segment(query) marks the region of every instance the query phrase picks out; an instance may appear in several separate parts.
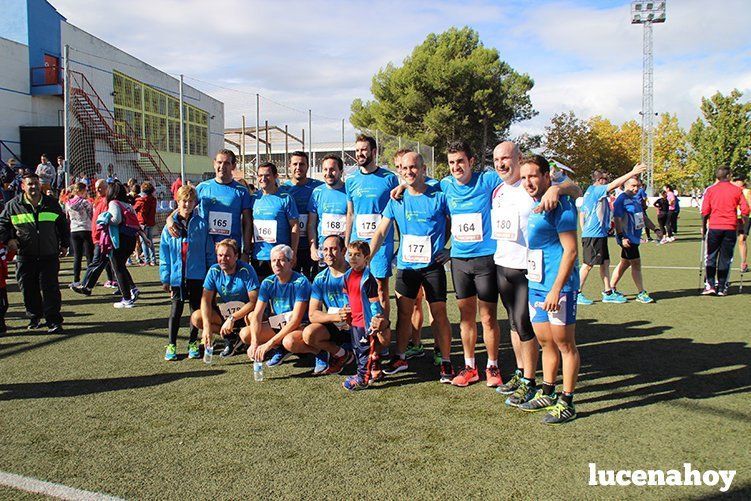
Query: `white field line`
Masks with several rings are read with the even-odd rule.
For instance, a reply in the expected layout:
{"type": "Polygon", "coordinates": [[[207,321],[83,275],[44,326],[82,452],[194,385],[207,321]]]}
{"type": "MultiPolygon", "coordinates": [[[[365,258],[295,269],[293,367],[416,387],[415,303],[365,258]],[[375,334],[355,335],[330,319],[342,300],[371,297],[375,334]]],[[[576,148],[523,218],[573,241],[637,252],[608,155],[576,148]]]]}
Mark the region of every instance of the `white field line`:
{"type": "Polygon", "coordinates": [[[0,486],[5,486],[32,493],[36,493],[65,500],[86,501],[122,501],[122,499],[104,494],[73,488],[60,484],[0,471],[0,486]]]}

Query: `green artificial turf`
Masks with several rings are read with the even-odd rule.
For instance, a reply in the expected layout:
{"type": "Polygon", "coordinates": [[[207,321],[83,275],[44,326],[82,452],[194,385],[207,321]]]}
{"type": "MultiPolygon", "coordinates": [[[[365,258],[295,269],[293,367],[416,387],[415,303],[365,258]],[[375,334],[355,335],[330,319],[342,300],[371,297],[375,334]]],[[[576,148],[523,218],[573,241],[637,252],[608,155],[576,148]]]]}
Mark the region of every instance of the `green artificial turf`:
{"type": "MultiPolygon", "coordinates": [[[[747,400],[751,385],[749,334],[751,282],[740,296],[735,284],[727,298],[698,296],[699,223],[695,209],[683,209],[679,239],[669,246],[641,245],[644,266],[689,267],[693,269],[645,269],[645,283],[657,304],[594,305],[578,309],[577,338],[582,360],[580,382],[575,398],[579,419],[557,428],[540,424],[541,416],[504,407],[503,398],[482,383],[463,389],[440,384],[430,356],[411,364],[409,371],[390,378],[369,390],[349,395],[340,386],[343,376],[311,377],[312,359],[291,358],[280,367],[265,370],[266,381],[255,384],[247,358],[238,356],[209,365],[187,358],[187,328],[180,332],[177,363],[163,361],[169,301],[159,284],[157,268],[131,268],[142,294],[135,309],[115,310],[111,290],[98,287],[89,299],[63,289],[66,334],[28,333],[15,282],[10,283],[9,333],[0,339],[0,470],[130,499],[254,499],[275,497],[314,499],[586,499],[619,498],[683,499],[719,496],[718,487],[588,487],[589,462],[608,469],[680,469],[688,461],[697,469],[737,469],[730,495],[740,499],[751,495],[751,414],[747,400]]],[[[500,360],[505,378],[513,369],[505,311],[499,308],[503,342],[500,360]]],[[[455,300],[448,301],[454,333],[454,364],[462,362],[455,300]]],[[[597,300],[602,286],[594,269],[584,292],[597,300]]],[[[35,499],[18,491],[2,487],[0,498],[35,499]]],[[[618,288],[632,299],[637,291],[628,275],[618,288]]],[[[71,281],[69,258],[59,278],[64,285],[71,281]]],[[[478,349],[478,364],[485,365],[485,348],[478,349]]],[[[617,262],[618,248],[611,242],[612,261],[617,262]]],[[[422,336],[432,338],[426,326],[422,336]]]]}

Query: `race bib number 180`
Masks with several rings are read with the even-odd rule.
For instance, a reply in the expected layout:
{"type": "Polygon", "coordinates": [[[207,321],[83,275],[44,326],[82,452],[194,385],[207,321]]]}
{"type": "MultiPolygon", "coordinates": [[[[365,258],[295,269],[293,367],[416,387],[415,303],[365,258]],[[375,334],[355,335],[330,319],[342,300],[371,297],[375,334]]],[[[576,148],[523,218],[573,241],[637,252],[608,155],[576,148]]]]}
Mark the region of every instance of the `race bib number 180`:
{"type": "Polygon", "coordinates": [[[519,211],[513,208],[506,208],[502,209],[494,209],[491,211],[492,229],[492,238],[498,240],[505,240],[516,241],[517,239],[519,227],[519,211]]]}

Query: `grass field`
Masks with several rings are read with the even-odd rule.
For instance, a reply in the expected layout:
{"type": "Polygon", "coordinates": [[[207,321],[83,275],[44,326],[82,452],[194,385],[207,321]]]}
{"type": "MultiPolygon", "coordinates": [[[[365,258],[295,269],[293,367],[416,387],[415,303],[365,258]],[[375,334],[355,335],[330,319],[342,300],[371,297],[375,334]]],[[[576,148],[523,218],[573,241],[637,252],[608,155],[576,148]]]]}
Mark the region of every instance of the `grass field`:
{"type": "MultiPolygon", "coordinates": [[[[309,377],[312,361],[292,358],[279,368],[267,369],[264,383],[254,383],[247,358],[239,356],[207,366],[200,361],[185,359],[187,329],[180,334],[178,362],[163,362],[168,301],[159,286],[156,268],[134,269],[134,276],[143,293],[136,309],[115,311],[109,291],[99,287],[89,299],[64,289],[65,335],[28,334],[16,285],[10,285],[9,333],[0,339],[0,470],[124,498],[141,499],[361,498],[408,499],[599,499],[603,498],[664,499],[709,498],[721,495],[717,487],[588,487],[588,463],[609,469],[680,469],[688,461],[697,469],[737,469],[729,497],[748,499],[751,495],[751,416],[748,400],[751,383],[749,334],[751,282],[740,296],[736,285],[728,298],[698,296],[699,222],[695,209],[683,209],[679,240],[667,246],[642,245],[644,266],[677,268],[645,269],[645,281],[657,304],[602,305],[579,308],[577,335],[582,361],[580,385],[576,397],[579,419],[561,427],[543,426],[540,414],[528,414],[504,407],[502,397],[481,384],[464,389],[438,384],[437,373],[427,358],[411,365],[412,369],[363,392],[348,394],[340,387],[341,377],[309,377]]],[[[504,376],[514,368],[504,310],[500,308],[503,338],[501,361],[504,376]]],[[[454,362],[460,363],[457,304],[450,300],[449,310],[454,329],[454,362]]],[[[33,495],[3,487],[0,498],[35,499],[33,495]]],[[[598,276],[593,272],[585,291],[590,298],[599,296],[598,276]]],[[[619,288],[632,299],[636,291],[629,275],[619,288]]],[[[65,262],[60,283],[70,283],[70,260],[65,262]]],[[[478,363],[485,365],[485,352],[480,350],[478,363]]]]}

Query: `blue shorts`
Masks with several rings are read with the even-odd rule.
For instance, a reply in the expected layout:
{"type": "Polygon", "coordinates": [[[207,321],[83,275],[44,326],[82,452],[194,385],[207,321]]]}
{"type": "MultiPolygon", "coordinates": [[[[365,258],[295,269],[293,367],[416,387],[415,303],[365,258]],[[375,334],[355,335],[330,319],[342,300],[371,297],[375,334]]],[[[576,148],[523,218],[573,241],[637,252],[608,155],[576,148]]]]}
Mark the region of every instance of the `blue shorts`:
{"type": "Polygon", "coordinates": [[[576,323],[576,305],[577,301],[576,297],[577,293],[573,291],[569,292],[561,293],[558,312],[548,312],[540,308],[545,301],[548,292],[529,288],[528,298],[531,323],[550,323],[554,325],[570,325],[576,323]]]}

